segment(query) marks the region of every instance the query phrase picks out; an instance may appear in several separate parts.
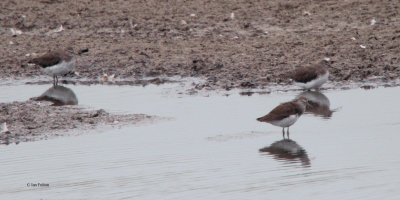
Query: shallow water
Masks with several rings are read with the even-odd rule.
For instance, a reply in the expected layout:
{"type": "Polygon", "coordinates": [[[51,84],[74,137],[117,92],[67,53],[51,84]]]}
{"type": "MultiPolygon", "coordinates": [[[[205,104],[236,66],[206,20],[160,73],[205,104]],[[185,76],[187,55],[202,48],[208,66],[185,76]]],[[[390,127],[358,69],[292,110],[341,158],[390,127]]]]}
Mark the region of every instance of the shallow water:
{"type": "MultiPolygon", "coordinates": [[[[228,199],[400,199],[400,152],[398,148],[400,121],[400,88],[381,88],[370,90],[354,89],[342,91],[325,91],[321,94],[309,94],[325,103],[320,107],[314,107],[290,128],[290,140],[282,140],[281,128],[256,121],[257,117],[263,116],[280,103],[291,100],[301,94],[297,91],[261,95],[241,96],[232,91],[229,95],[219,94],[188,96],[180,93],[180,84],[167,84],[160,86],[133,87],[129,86],[66,86],[75,92],[80,105],[96,109],[102,108],[110,112],[127,113],[139,113],[175,118],[157,123],[110,130],[98,130],[79,136],[0,146],[0,177],[0,199],[228,199]],[[26,185],[33,183],[44,183],[50,186],[35,187],[26,185]]],[[[1,86],[0,103],[16,100],[22,101],[41,94],[48,89],[48,85],[23,85],[19,86],[1,86]]]]}

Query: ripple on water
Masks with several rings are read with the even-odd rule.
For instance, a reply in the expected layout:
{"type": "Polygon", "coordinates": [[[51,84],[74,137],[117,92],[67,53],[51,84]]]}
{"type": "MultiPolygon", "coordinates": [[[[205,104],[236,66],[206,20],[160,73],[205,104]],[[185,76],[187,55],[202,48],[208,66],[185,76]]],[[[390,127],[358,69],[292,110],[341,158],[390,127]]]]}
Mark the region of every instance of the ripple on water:
{"type": "MultiPolygon", "coordinates": [[[[94,109],[104,109],[111,112],[155,114],[164,117],[170,117],[175,120],[140,126],[130,126],[82,135],[0,147],[0,175],[3,180],[0,184],[0,192],[5,199],[48,198],[71,198],[120,199],[127,198],[150,199],[266,199],[399,199],[398,187],[400,183],[400,152],[397,145],[400,108],[397,104],[400,99],[400,88],[380,88],[369,90],[354,89],[342,91],[324,91],[320,93],[303,93],[296,91],[249,96],[212,94],[208,97],[175,95],[173,87],[152,87],[71,86],[79,100],[79,105],[87,105],[94,109]],[[291,128],[290,140],[281,138],[281,128],[257,122],[256,118],[265,114],[280,103],[294,99],[300,95],[304,95],[315,100],[308,111],[291,128]],[[26,188],[27,181],[49,183],[49,188],[26,188]]],[[[47,87],[28,85],[23,88],[26,93],[22,94],[11,91],[9,95],[16,95],[18,100],[26,100],[43,92],[47,87]]],[[[14,90],[21,89],[17,85],[14,90]]]]}

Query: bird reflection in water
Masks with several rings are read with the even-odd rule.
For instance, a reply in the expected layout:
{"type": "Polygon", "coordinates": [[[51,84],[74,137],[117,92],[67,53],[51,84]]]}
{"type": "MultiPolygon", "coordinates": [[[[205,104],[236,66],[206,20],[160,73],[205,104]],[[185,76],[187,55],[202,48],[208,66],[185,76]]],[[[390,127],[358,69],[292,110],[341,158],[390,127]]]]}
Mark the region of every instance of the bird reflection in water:
{"type": "MultiPolygon", "coordinates": [[[[69,88],[63,86],[55,85],[57,86],[53,86],[47,90],[41,95],[38,97],[31,98],[31,100],[38,101],[49,101],[53,103],[52,106],[74,105],[78,105],[78,100],[74,92],[69,88]]],[[[0,133],[0,145],[6,145],[13,144],[13,143],[17,144],[22,141],[26,142],[32,140],[28,137],[25,137],[25,136],[9,132],[7,129],[2,127],[2,129],[0,133]]],[[[3,125],[6,127],[6,124],[3,125]]]]}
{"type": "Polygon", "coordinates": [[[288,164],[299,163],[304,167],[310,167],[311,163],[309,158],[305,149],[304,149],[294,141],[289,139],[282,139],[284,140],[277,141],[273,143],[269,146],[263,148],[259,150],[262,153],[266,153],[271,156],[278,161],[280,161],[288,164]]]}
{"type": "Polygon", "coordinates": [[[326,96],[320,92],[316,91],[306,91],[299,94],[297,98],[303,97],[307,98],[308,102],[306,108],[305,113],[310,113],[316,115],[314,116],[319,116],[324,118],[327,119],[331,118],[333,112],[337,111],[337,109],[333,110],[330,110],[330,102],[327,96],[326,96]]]}
{"type": "Polygon", "coordinates": [[[78,104],[78,100],[74,92],[69,88],[62,86],[57,85],[55,86],[50,88],[41,95],[38,97],[32,98],[33,100],[38,101],[49,101],[53,103],[52,105],[55,106],[72,105],[76,105],[78,104]]]}

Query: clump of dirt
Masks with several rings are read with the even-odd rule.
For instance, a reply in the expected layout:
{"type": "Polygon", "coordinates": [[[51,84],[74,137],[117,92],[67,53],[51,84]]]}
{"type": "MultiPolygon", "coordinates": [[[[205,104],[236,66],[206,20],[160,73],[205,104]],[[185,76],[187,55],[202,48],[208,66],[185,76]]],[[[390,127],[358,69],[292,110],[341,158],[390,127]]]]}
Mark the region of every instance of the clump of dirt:
{"type": "Polygon", "coordinates": [[[58,136],[76,134],[73,130],[79,130],[80,134],[84,131],[104,126],[120,127],[129,124],[136,124],[140,122],[150,121],[156,118],[142,114],[127,114],[123,115],[117,114],[111,114],[102,109],[98,110],[87,110],[78,106],[50,106],[49,103],[43,102],[38,102],[29,100],[24,102],[0,103],[0,124],[6,123],[8,128],[7,132],[0,133],[0,144],[18,143],[22,141],[31,141],[50,138],[58,136]]]}
{"type": "Polygon", "coordinates": [[[400,78],[400,4],[396,1],[359,1],[355,0],[341,1],[284,1],[279,0],[259,1],[236,0],[232,1],[160,1],[156,0],[140,1],[109,0],[103,1],[57,1],[47,0],[37,1],[15,0],[0,2],[0,39],[2,48],[0,50],[0,77],[32,77],[41,74],[38,67],[27,66],[27,60],[45,53],[50,49],[72,46],[76,51],[88,48],[88,52],[79,57],[76,69],[83,78],[96,80],[105,73],[120,78],[136,79],[146,77],[170,76],[199,77],[206,79],[205,83],[196,85],[196,89],[208,88],[212,89],[253,88],[266,86],[270,83],[289,84],[282,75],[300,66],[318,62],[326,57],[331,60],[330,80],[334,82],[361,81],[376,77],[382,82],[400,78]]]}

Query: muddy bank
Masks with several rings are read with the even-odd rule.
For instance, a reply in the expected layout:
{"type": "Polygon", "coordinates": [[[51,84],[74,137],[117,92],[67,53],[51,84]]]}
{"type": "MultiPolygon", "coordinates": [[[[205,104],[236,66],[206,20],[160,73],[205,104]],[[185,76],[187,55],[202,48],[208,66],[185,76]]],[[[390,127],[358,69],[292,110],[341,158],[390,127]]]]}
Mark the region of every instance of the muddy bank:
{"type": "Polygon", "coordinates": [[[116,128],[130,124],[136,124],[142,122],[149,122],[156,119],[153,117],[141,114],[128,114],[124,115],[116,114],[111,114],[101,109],[99,110],[88,110],[82,107],[76,106],[52,106],[47,102],[40,102],[30,100],[22,102],[0,103],[0,120],[1,124],[6,123],[9,131],[0,133],[0,144],[6,144],[45,139],[60,136],[81,134],[89,130],[96,128],[112,127],[116,128]]]}
{"type": "MultiPolygon", "coordinates": [[[[155,78],[143,79],[138,79],[134,80],[122,79],[117,80],[114,78],[105,80],[104,76],[104,74],[102,78],[92,79],[80,79],[75,75],[70,76],[66,77],[65,76],[59,79],[60,86],[61,85],[113,85],[120,86],[124,85],[137,86],[146,86],[150,84],[159,85],[169,83],[178,83],[179,81],[166,78],[154,77],[155,78]]],[[[52,84],[52,80],[47,78],[43,79],[45,77],[41,77],[41,80],[37,79],[30,79],[27,81],[25,81],[25,84],[32,85],[50,85],[52,84]]]]}
{"type": "Polygon", "coordinates": [[[400,5],[395,1],[287,1],[283,2],[278,0],[257,2],[241,0],[231,1],[162,1],[85,1],[36,1],[17,0],[0,2],[0,38],[1,44],[0,77],[33,77],[41,74],[39,70],[26,64],[27,59],[46,53],[48,50],[71,45],[77,50],[89,48],[89,52],[78,59],[77,70],[82,78],[96,79],[104,74],[114,74],[118,78],[136,79],[146,77],[164,76],[199,77],[206,78],[206,82],[196,86],[197,89],[208,88],[212,89],[251,88],[266,86],[270,83],[289,83],[280,76],[297,67],[316,62],[326,57],[332,60],[330,80],[334,82],[359,81],[373,79],[381,82],[400,78],[400,5]]]}

